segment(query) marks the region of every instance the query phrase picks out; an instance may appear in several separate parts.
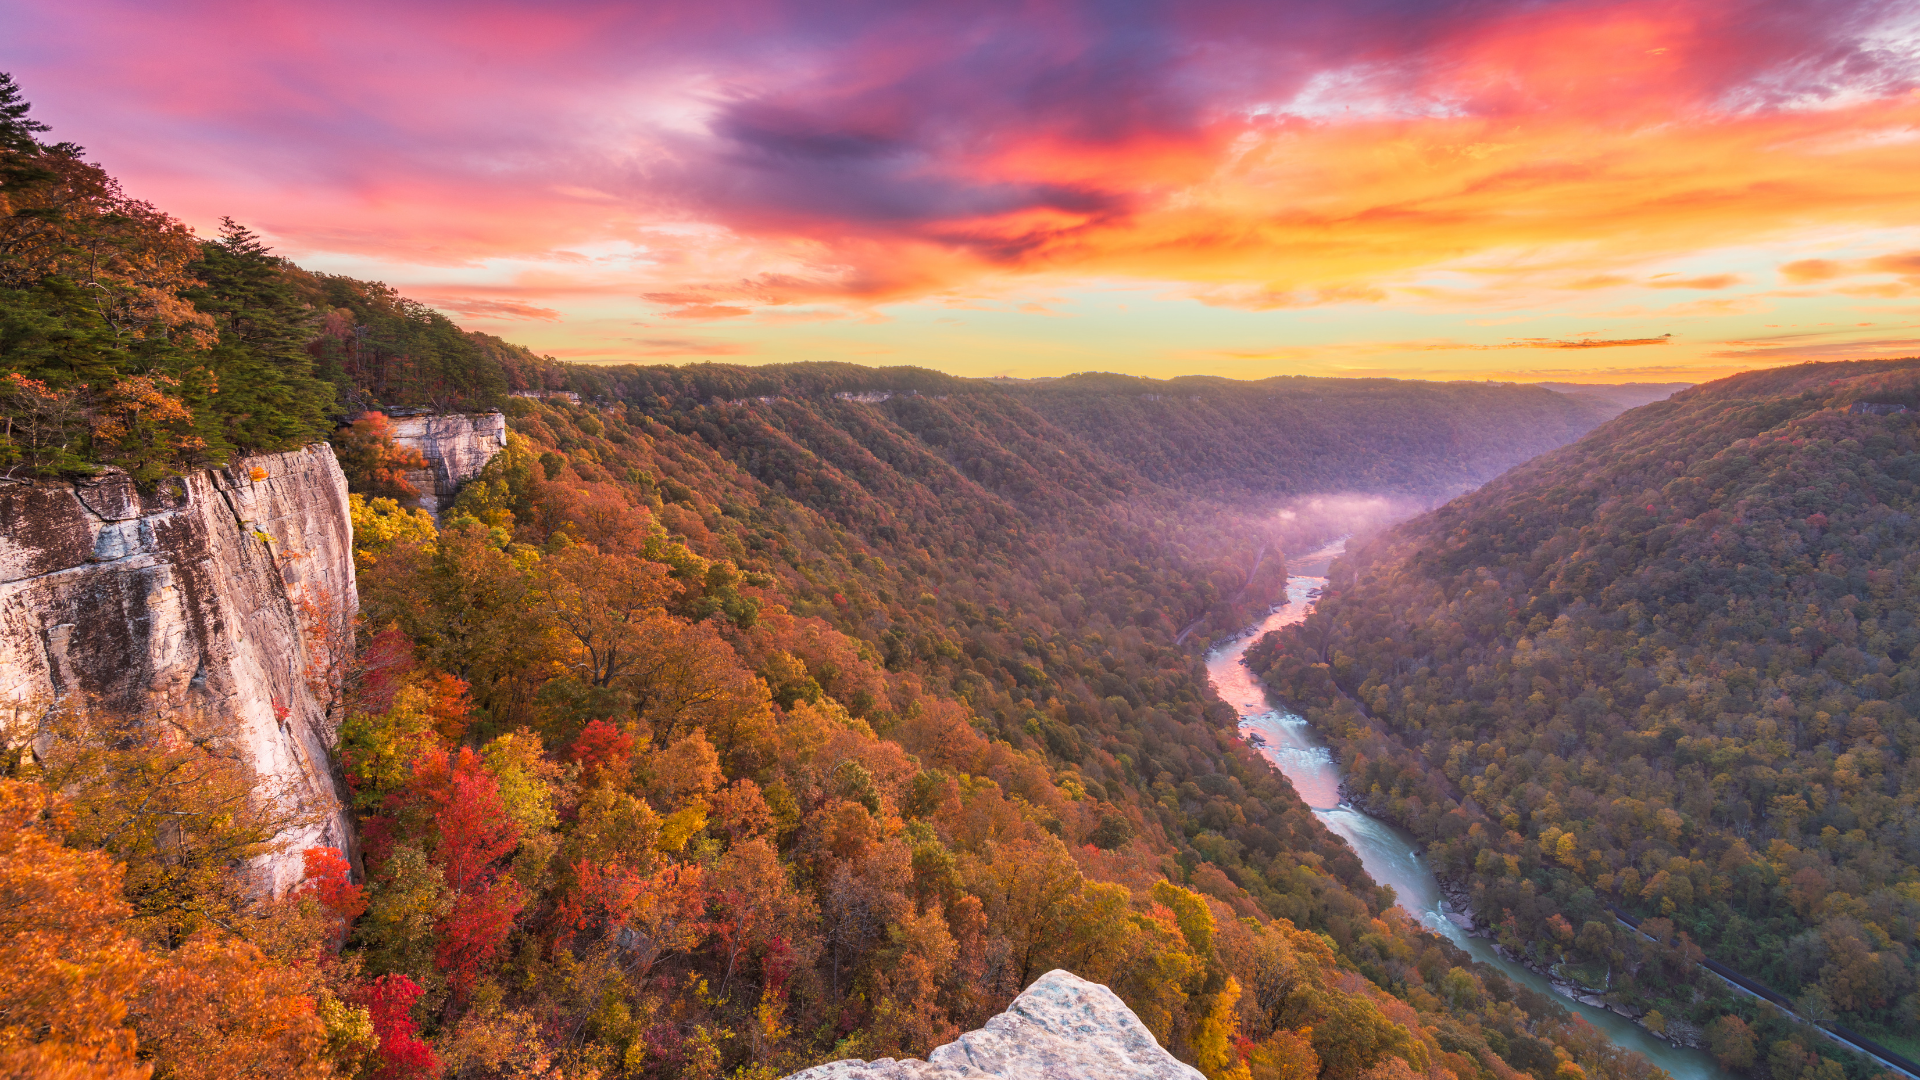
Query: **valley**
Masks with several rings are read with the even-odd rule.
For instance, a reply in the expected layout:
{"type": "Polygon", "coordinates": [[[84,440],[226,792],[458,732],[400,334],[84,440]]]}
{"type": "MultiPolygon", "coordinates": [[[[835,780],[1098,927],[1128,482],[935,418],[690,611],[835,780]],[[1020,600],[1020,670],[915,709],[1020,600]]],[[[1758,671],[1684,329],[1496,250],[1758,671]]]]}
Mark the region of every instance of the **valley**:
{"type": "Polygon", "coordinates": [[[1100,1002],[1111,1025],[1211,1080],[1684,1080],[1873,1080],[1881,1069],[1698,975],[1701,955],[1734,956],[1791,993],[1801,1014],[1907,1045],[1920,917],[1913,774],[1914,363],[1825,364],[1755,373],[1661,397],[1662,386],[1573,393],[1503,381],[1082,375],[1024,381],[838,362],[573,365],[476,331],[385,284],[301,268],[235,220],[205,239],[30,122],[8,81],[0,149],[0,688],[0,1071],[17,1076],[768,1080],[846,1059],[919,1057],[991,1022],[1033,988],[1100,1002]],[[1640,1020],[1567,1003],[1539,969],[1640,1020]],[[1610,921],[1610,903],[1641,919],[1639,936],[1610,921]]]}
{"type": "Polygon", "coordinates": [[[1479,961],[1541,994],[1558,995],[1563,1005],[1607,1035],[1614,1042],[1647,1058],[1678,1080],[1711,1080],[1729,1075],[1701,1050],[1672,1046],[1608,1009],[1570,999],[1546,977],[1498,952],[1489,941],[1475,934],[1471,913],[1453,909],[1446,890],[1421,857],[1421,841],[1348,802],[1343,793],[1344,777],[1325,745],[1303,718],[1274,703],[1244,660],[1248,650],[1260,637],[1306,620],[1327,583],[1327,571],[1346,546],[1344,538],[1296,559],[1288,585],[1288,603],[1242,636],[1207,653],[1208,675],[1217,693],[1241,714],[1240,727],[1248,741],[1281,772],[1327,827],[1352,846],[1372,881],[1394,889],[1397,904],[1430,930],[1441,935],[1479,961]]]}
{"type": "Polygon", "coordinates": [[[1912,867],[1907,850],[1908,601],[1912,361],[1815,365],[1735,376],[1633,411],[1432,514],[1385,533],[1339,565],[1314,616],[1256,645],[1249,662],[1326,738],[1359,801],[1416,836],[1437,873],[1470,889],[1473,909],[1507,949],[1565,970],[1661,1025],[1678,1016],[1701,1028],[1720,1060],[1775,1076],[1838,1071],[1848,1055],[1802,1022],[1845,1026],[1905,1054],[1912,978],[1905,926],[1912,867]],[[1783,992],[1796,1016],[1761,1005],[1694,965],[1703,956],[1783,992]],[[1613,921],[1610,904],[1640,920],[1640,935],[1613,921]]]}

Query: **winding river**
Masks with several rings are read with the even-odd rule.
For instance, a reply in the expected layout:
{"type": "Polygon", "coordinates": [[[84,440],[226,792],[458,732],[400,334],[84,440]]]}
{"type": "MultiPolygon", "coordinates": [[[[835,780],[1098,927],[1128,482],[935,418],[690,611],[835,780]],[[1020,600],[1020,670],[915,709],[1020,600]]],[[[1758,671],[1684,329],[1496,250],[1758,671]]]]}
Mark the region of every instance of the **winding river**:
{"type": "Polygon", "coordinates": [[[1555,994],[1562,1005],[1581,1016],[1621,1046],[1640,1052],[1679,1080],[1729,1080],[1729,1076],[1703,1051],[1677,1048],[1655,1038],[1635,1024],[1611,1012],[1558,996],[1547,978],[1499,956],[1487,939],[1469,936],[1446,915],[1438,883],[1419,856],[1416,842],[1402,831],[1344,804],[1339,793],[1341,777],[1337,764],[1304,719],[1273,703],[1243,659],[1248,648],[1266,632],[1302,621],[1310,612],[1332,562],[1344,549],[1344,538],[1289,563],[1288,603],[1240,637],[1207,653],[1209,679],[1220,697],[1240,713],[1240,729],[1283,774],[1318,817],[1351,845],[1375,882],[1392,886],[1402,909],[1476,958],[1540,993],[1555,994]]]}

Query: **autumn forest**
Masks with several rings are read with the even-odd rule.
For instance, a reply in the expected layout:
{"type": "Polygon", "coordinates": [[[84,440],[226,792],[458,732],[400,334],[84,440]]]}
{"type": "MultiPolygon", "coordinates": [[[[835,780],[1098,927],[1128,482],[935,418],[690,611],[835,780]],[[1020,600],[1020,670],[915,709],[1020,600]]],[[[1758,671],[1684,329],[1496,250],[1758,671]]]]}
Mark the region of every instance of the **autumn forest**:
{"type": "Polygon", "coordinates": [[[916,367],[571,365],[460,326],[383,284],[301,269],[238,221],[199,237],[40,125],[10,78],[0,97],[0,478],[24,486],[121,470],[148,491],[247,454],[329,443],[349,482],[358,617],[325,687],[355,844],[301,850],[303,881],[276,895],[249,876],[299,816],[264,794],[219,718],[123,716],[76,699],[10,703],[0,768],[0,1075],[26,1077],[663,1078],[769,1080],[833,1059],[919,1056],[988,1020],[1053,967],[1110,986],[1172,1054],[1217,1080],[1657,1080],[1658,1068],[1414,920],[1252,747],[1206,681],[1202,652],[1284,602],[1288,556],[1345,530],[1276,513],[1302,496],[1357,491],[1440,508],[1353,546],[1316,613],[1251,654],[1264,679],[1331,743],[1358,803],[1409,829],[1503,947],[1664,1025],[1697,1027],[1725,1068],[1754,1080],[1868,1080],[1882,1069],[1719,987],[1694,961],[1727,956],[1828,1019],[1898,1041],[1919,1014],[1920,848],[1913,503],[1920,467],[1911,409],[1920,409],[1920,367],[1871,363],[1735,377],[1630,412],[1534,386],[1363,378],[967,380],[916,367]],[[493,410],[506,416],[505,445],[436,518],[418,507],[421,458],[393,440],[396,417],[493,410]]]}

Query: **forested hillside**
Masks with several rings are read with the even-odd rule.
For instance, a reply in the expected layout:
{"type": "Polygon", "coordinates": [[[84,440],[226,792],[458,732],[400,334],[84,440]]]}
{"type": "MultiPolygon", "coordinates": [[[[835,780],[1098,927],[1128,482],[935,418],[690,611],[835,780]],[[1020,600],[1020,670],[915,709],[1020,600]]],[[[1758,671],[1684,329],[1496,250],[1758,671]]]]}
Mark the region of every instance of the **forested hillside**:
{"type": "Polygon", "coordinates": [[[226,462],[235,451],[282,451],[326,438],[342,413],[383,406],[480,409],[498,406],[510,388],[541,387],[558,365],[497,339],[462,331],[444,316],[377,284],[305,272],[276,256],[246,227],[226,220],[217,239],[200,239],[166,213],[123,192],[117,181],[70,143],[47,144],[10,78],[0,81],[0,477],[64,476],[114,465],[147,484],[188,469],[226,462]]]}
{"type": "MultiPolygon", "coordinates": [[[[1270,603],[1285,571],[1263,506],[1213,505],[1052,424],[1012,392],[925,372],[824,366],[573,370],[473,334],[380,285],[310,274],[282,261],[238,225],[205,243],[157,210],[129,200],[73,146],[45,145],[7,82],[0,355],[12,476],[72,475],[119,464],[148,484],[244,450],[297,444],[372,406],[507,409],[510,443],[438,523],[397,503],[403,462],[375,409],[333,434],[349,467],[362,612],[356,661],[339,691],[337,759],[361,827],[361,852],[306,851],[307,882],[283,898],[255,896],[246,870],[290,822],[208,717],[102,715],[83,701],[7,702],[0,798],[0,1072],[8,1076],[766,1078],[833,1057],[919,1054],[995,1012],[1053,965],[1111,985],[1171,1049],[1215,1080],[1574,1080],[1653,1075],[1565,1013],[1412,924],[1234,731],[1232,712],[1209,700],[1196,641],[1270,603]],[[563,385],[587,402],[503,398],[504,391],[563,385]],[[920,394],[849,402],[831,395],[890,387],[920,394]]],[[[1322,475],[1383,456],[1361,423],[1322,475]]]]}
{"type": "Polygon", "coordinates": [[[1250,382],[1195,376],[1159,381],[1104,373],[1012,384],[1011,392],[1055,425],[1129,464],[1149,479],[1227,498],[1252,498],[1346,490],[1409,495],[1452,494],[1478,485],[1511,465],[1569,442],[1620,410],[1609,402],[1572,398],[1531,387],[1473,382],[1428,383],[1397,380],[1282,377],[1250,382]]]}
{"type": "Polygon", "coordinates": [[[973,467],[965,446],[944,444],[955,415],[989,414],[996,433],[1022,428],[1022,443],[1006,443],[1015,452],[1063,450],[1131,483],[1148,482],[1216,498],[1251,500],[1263,508],[1277,498],[1337,490],[1428,496],[1462,491],[1529,457],[1569,442],[1620,410],[1620,405],[1507,384],[1283,377],[1251,382],[1202,377],[1157,380],[1110,374],[1086,374],[1043,380],[965,380],[917,368],[870,369],[847,364],[778,365],[756,368],[706,364],[681,367],[575,369],[568,385],[601,396],[683,411],[724,404],[736,410],[866,392],[893,395],[879,411],[963,469],[973,467]]]}
{"type": "Polygon", "coordinates": [[[1756,1077],[1819,1075],[1833,1049],[1726,995],[1688,960],[1701,952],[1797,998],[1809,1019],[1839,1019],[1911,1054],[1920,909],[1920,590],[1916,484],[1920,479],[1920,360],[1807,365],[1736,376],[1637,409],[1372,543],[1341,562],[1316,614],[1255,648],[1252,663],[1337,746],[1356,794],[1424,839],[1436,870],[1471,885],[1476,912],[1506,943],[1627,1005],[1706,1026],[1723,1061],[1756,1077]],[[1609,902],[1646,919],[1652,943],[1613,922],[1609,902]]]}

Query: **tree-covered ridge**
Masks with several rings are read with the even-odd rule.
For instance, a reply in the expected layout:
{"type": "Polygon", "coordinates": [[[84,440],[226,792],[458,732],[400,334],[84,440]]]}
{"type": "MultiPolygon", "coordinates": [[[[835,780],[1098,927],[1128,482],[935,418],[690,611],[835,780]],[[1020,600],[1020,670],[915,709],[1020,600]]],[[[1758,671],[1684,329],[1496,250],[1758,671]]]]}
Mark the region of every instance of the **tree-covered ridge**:
{"type": "Polygon", "coordinates": [[[1619,410],[1602,402],[1578,399],[1532,387],[1488,383],[1285,377],[1246,382],[1197,375],[1161,381],[1100,373],[1012,384],[1011,392],[1053,423],[1156,481],[1223,497],[1240,498],[1346,490],[1427,495],[1465,490],[1526,459],[1569,442],[1619,410]]]}
{"type": "Polygon", "coordinates": [[[204,244],[161,210],[123,194],[117,182],[70,144],[45,144],[10,78],[0,82],[0,417],[0,468],[13,476],[56,474],[115,464],[146,481],[198,464],[222,461],[236,447],[278,449],[310,440],[324,431],[323,412],[332,397],[295,341],[297,317],[273,261],[246,231],[230,224],[219,240],[204,244]]]}
{"type": "MultiPolygon", "coordinates": [[[[1251,661],[1337,745],[1355,791],[1426,840],[1437,871],[1472,884],[1476,910],[1507,942],[1628,1004],[1705,1024],[1730,1011],[1758,1023],[1751,1005],[1729,999],[1684,959],[1696,949],[1798,998],[1812,1018],[1837,1017],[1910,1050],[1920,912],[1920,626],[1916,626],[1918,433],[1920,360],[1807,365],[1732,377],[1641,408],[1368,545],[1337,566],[1329,593],[1311,619],[1258,645],[1251,661]],[[1609,901],[1651,920],[1658,946],[1620,929],[1603,909],[1609,901]]],[[[1791,1080],[1834,1051],[1773,1026],[1758,1042],[1720,1021],[1736,1067],[1791,1080]]]]}
{"type": "Polygon", "coordinates": [[[348,414],[392,408],[423,409],[436,412],[481,411],[500,407],[512,390],[542,390],[564,382],[564,365],[490,335],[462,330],[442,313],[402,295],[387,285],[333,275],[313,274],[288,265],[284,274],[316,315],[306,347],[322,376],[334,383],[341,409],[348,414]]]}

